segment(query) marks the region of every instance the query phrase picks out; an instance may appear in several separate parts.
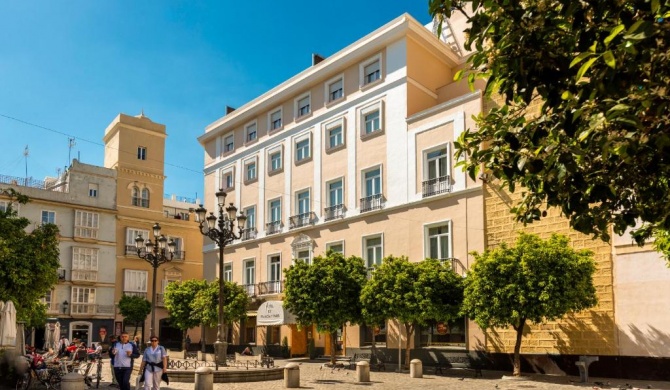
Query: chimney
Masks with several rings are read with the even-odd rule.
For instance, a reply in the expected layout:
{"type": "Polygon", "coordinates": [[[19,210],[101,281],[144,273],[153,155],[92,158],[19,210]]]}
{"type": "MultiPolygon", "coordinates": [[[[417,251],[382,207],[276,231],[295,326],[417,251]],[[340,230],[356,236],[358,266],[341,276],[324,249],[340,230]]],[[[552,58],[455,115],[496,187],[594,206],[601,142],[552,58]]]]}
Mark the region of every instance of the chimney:
{"type": "Polygon", "coordinates": [[[227,115],[233,112],[234,110],[235,112],[235,108],[231,107],[226,105],[225,110],[225,114],[227,115]]]}
{"type": "Polygon", "coordinates": [[[322,56],[316,53],[312,53],[312,66],[316,65],[326,59],[322,56]]]}

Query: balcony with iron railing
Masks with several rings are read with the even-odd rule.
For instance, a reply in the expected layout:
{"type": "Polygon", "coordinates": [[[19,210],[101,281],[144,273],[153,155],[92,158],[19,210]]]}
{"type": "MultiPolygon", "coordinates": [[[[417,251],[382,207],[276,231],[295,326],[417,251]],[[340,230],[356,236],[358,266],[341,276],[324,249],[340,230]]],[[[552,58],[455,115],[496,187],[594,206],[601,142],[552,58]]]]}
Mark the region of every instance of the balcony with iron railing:
{"type": "Polygon", "coordinates": [[[246,228],[242,230],[241,235],[241,241],[245,241],[249,240],[256,239],[257,235],[257,232],[255,228],[246,228]]]}
{"type": "MultiPolygon", "coordinates": [[[[131,257],[138,257],[137,249],[136,245],[126,245],[125,248],[125,255],[131,257]]],[[[145,248],[141,248],[141,254],[144,255],[145,255],[145,248]]]]}
{"type": "Polygon", "coordinates": [[[181,250],[175,250],[172,260],[181,261],[185,260],[186,255],[185,257],[186,252],[181,250]]]}
{"type": "Polygon", "coordinates": [[[132,297],[133,296],[141,297],[142,298],[147,299],[147,292],[128,291],[123,291],[123,295],[132,297]]]}
{"type": "Polygon", "coordinates": [[[263,295],[278,294],[282,292],[283,288],[283,281],[268,281],[266,282],[258,283],[257,288],[258,295],[263,295]]]}
{"type": "Polygon", "coordinates": [[[254,284],[244,284],[246,285],[241,285],[250,297],[255,297],[256,295],[256,285],[254,284]]]}
{"type": "Polygon", "coordinates": [[[311,212],[307,212],[289,217],[289,229],[293,229],[302,227],[310,225],[314,225],[316,218],[315,213],[311,212]]]}
{"type": "Polygon", "coordinates": [[[282,230],[282,222],[280,221],[274,221],[266,224],[266,235],[270,235],[280,233],[282,230]]]}
{"type": "Polygon", "coordinates": [[[81,303],[71,303],[70,306],[70,316],[93,315],[106,315],[113,316],[115,313],[115,305],[109,305],[93,304],[89,303],[85,304],[81,303]]]}
{"type": "Polygon", "coordinates": [[[339,204],[337,205],[324,208],[324,221],[329,221],[331,220],[344,218],[345,214],[346,208],[343,204],[339,204]]]}
{"type": "Polygon", "coordinates": [[[427,180],[422,182],[422,193],[424,198],[427,197],[443,193],[451,192],[451,181],[449,175],[447,175],[427,180]]]}
{"type": "Polygon", "coordinates": [[[448,258],[444,259],[440,259],[440,262],[446,266],[450,266],[455,273],[461,276],[466,276],[467,272],[467,269],[463,264],[458,258],[448,258]]]}
{"type": "Polygon", "coordinates": [[[98,278],[98,274],[97,270],[85,270],[73,269],[71,272],[71,282],[92,283],[97,282],[98,278]]]}
{"type": "Polygon", "coordinates": [[[360,212],[365,212],[379,209],[383,208],[384,198],[382,194],[374,194],[376,195],[371,195],[360,199],[360,212]]]}

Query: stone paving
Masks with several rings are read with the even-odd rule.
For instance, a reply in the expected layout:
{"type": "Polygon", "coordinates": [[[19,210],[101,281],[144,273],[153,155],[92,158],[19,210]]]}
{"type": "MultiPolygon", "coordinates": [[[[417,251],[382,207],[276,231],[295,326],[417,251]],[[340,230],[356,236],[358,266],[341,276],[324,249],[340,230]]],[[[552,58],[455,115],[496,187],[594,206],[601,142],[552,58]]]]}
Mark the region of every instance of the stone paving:
{"type": "MultiPolygon", "coordinates": [[[[511,373],[496,371],[484,371],[483,378],[473,378],[472,371],[455,369],[449,370],[443,375],[433,375],[430,367],[425,368],[423,379],[411,379],[408,372],[396,373],[394,366],[388,366],[386,372],[370,371],[370,383],[356,383],[356,370],[344,369],[333,369],[324,367],[322,362],[317,362],[297,359],[285,360],[274,361],[279,366],[283,366],[290,361],[300,364],[300,384],[302,389],[359,389],[363,386],[379,390],[414,389],[430,390],[435,389],[458,389],[469,390],[492,389],[504,390],[511,389],[529,389],[544,390],[565,389],[670,389],[670,382],[593,378],[587,383],[579,383],[579,377],[536,375],[530,375],[521,380],[501,378],[511,373]]],[[[232,383],[213,384],[216,390],[260,389],[265,390],[284,389],[283,380],[262,382],[232,383]]],[[[194,384],[172,382],[168,385],[162,382],[161,390],[194,390],[194,384]]],[[[111,376],[108,359],[103,368],[103,378],[100,384],[100,389],[115,389],[109,387],[111,376]]],[[[131,379],[131,386],[135,385],[139,362],[136,362],[136,368],[131,379]]]]}

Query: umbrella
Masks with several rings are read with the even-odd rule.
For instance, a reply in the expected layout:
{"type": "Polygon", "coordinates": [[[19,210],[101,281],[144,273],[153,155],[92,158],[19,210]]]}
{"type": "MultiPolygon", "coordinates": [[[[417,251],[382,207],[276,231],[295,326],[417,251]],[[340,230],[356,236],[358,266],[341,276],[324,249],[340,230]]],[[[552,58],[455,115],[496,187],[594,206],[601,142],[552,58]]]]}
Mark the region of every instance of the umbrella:
{"type": "Polygon", "coordinates": [[[51,338],[52,333],[50,329],[50,324],[46,324],[45,326],[44,345],[43,349],[46,350],[48,350],[51,346],[52,343],[51,338]]]}
{"type": "Polygon", "coordinates": [[[53,334],[53,338],[52,341],[54,346],[53,347],[56,352],[59,346],[60,340],[61,326],[59,322],[56,322],[53,334]]]}
{"type": "Polygon", "coordinates": [[[3,323],[0,327],[0,345],[7,346],[14,346],[16,343],[16,335],[17,331],[16,324],[16,311],[14,305],[12,301],[7,301],[4,305],[2,312],[2,318],[0,319],[0,323],[3,323]]]}
{"type": "Polygon", "coordinates": [[[24,355],[26,354],[25,347],[25,323],[21,322],[20,321],[17,325],[16,350],[19,351],[20,355],[24,355]]]}

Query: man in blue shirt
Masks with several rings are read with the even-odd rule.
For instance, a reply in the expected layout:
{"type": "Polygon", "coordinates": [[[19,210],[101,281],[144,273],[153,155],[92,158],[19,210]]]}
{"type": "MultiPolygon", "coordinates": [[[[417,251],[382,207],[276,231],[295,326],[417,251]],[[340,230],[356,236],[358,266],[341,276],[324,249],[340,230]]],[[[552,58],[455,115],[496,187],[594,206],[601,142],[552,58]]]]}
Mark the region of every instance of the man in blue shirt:
{"type": "Polygon", "coordinates": [[[127,332],[121,332],[120,341],[113,344],[110,350],[110,354],[113,358],[114,373],[119,386],[120,390],[130,390],[130,377],[133,369],[134,359],[140,356],[137,346],[129,341],[129,336],[127,332]]]}

